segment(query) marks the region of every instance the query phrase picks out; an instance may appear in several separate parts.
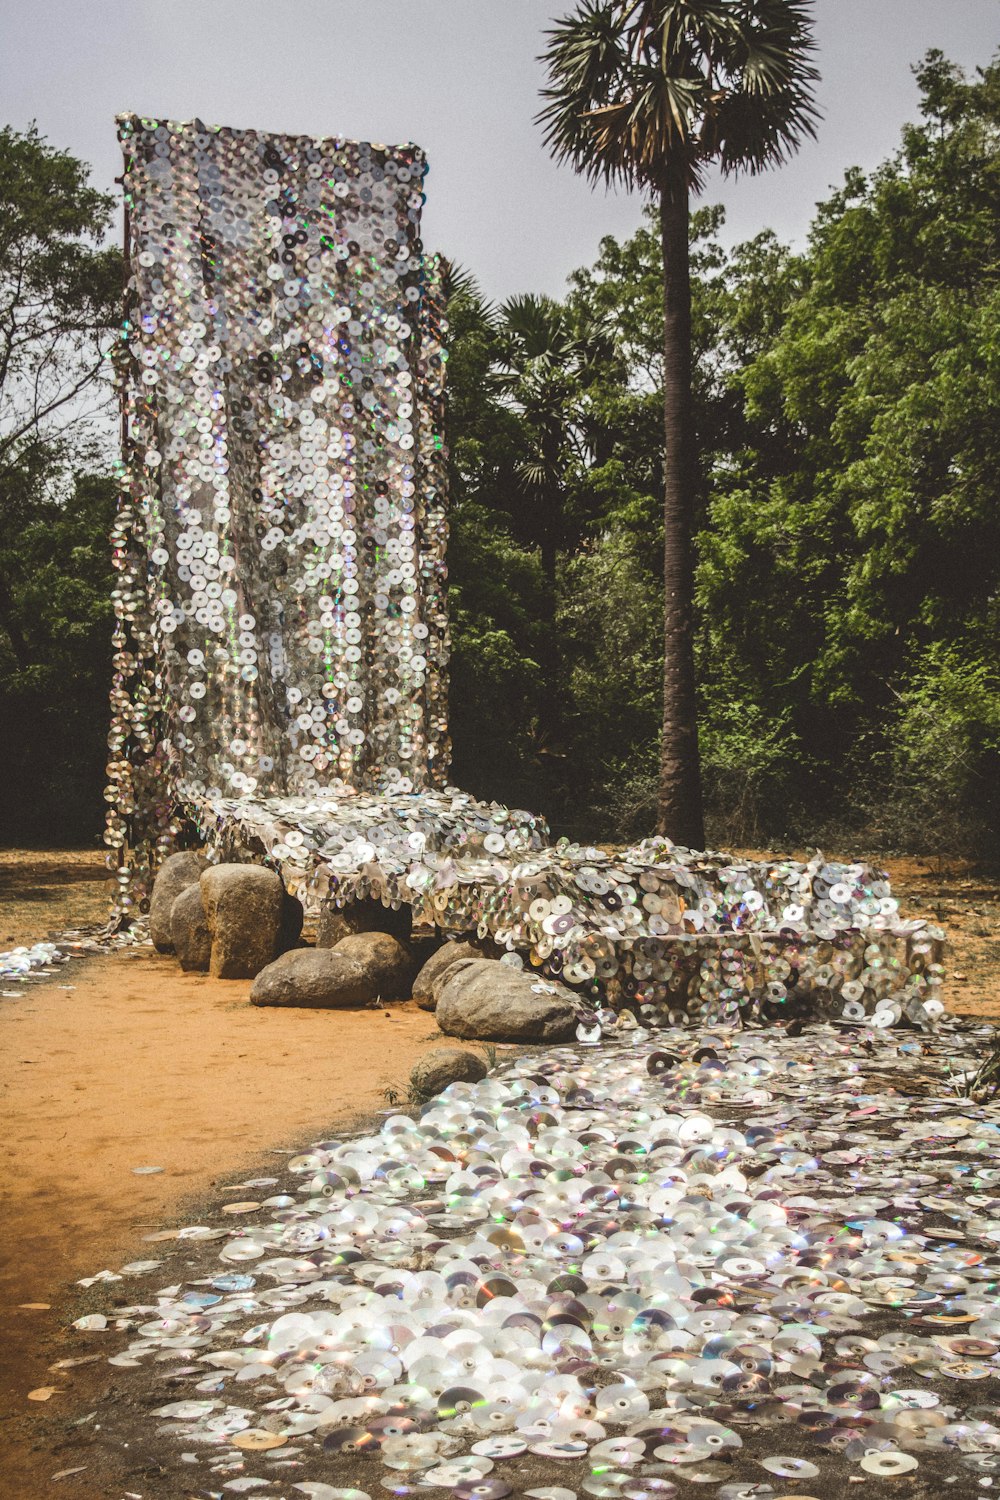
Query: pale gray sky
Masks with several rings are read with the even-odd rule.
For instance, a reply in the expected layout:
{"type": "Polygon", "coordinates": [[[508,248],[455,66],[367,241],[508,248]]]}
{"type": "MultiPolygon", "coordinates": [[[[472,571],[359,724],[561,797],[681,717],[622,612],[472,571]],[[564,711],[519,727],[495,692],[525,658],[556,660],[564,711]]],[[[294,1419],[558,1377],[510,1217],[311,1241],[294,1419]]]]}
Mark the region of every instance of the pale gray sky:
{"type": "MultiPolygon", "coordinates": [[[[112,117],[120,110],[271,130],[421,143],[430,159],[424,241],[468,265],[492,298],[530,290],[559,294],[571,269],[592,261],[603,233],[626,234],[639,221],[639,199],[606,195],[548,159],[533,121],[543,72],[536,60],[548,20],[574,8],[569,0],[206,0],[0,0],[0,119],[22,129],[33,117],[50,140],[91,162],[97,182],[109,188],[120,167],[112,117]]],[[[987,62],[1000,43],[1000,0],[817,0],[815,11],[823,113],[818,140],[806,144],[793,164],[755,180],[710,184],[705,200],[726,202],[729,239],[743,239],[770,225],[784,238],[801,240],[815,204],[852,164],[871,168],[897,144],[901,123],[916,116],[917,93],[909,68],[932,45],[969,69],[987,62]]]]}

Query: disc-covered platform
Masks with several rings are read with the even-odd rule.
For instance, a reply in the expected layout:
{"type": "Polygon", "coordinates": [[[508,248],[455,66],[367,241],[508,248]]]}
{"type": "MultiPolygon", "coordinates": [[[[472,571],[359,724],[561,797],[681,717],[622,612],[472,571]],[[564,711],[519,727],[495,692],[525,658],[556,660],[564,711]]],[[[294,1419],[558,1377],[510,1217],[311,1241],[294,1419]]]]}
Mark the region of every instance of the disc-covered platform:
{"type": "Polygon", "coordinates": [[[219,857],[267,860],[308,908],[372,898],[411,905],[418,921],[491,942],[595,999],[715,1020],[753,1009],[764,1018],[802,1004],[851,1019],[932,1021],[938,1004],[937,933],[900,917],[884,876],[862,864],[752,862],[721,854],[694,854],[655,839],[616,854],[551,840],[542,819],[479,802],[449,786],[446,466],[443,430],[447,335],[437,258],[426,256],[419,232],[426,161],[419,147],[256,132],[128,115],[121,119],[130,281],[117,359],[123,408],[122,494],[114,536],[118,574],[107,833],[119,884],[118,921],[142,914],[156,868],[174,849],[198,841],[219,857]]]}
{"type": "Polygon", "coordinates": [[[455,788],[432,792],[365,795],[344,790],[316,798],[244,798],[193,805],[200,835],[218,858],[259,858],[276,867],[307,911],[369,899],[412,907],[415,920],[447,932],[487,939],[600,1003],[634,1002],[660,1019],[736,1020],[750,1012],[767,1019],[805,1006],[810,1013],[889,1026],[903,1019],[926,1026],[940,1015],[940,931],[901,916],[885,875],[862,863],[748,861],[720,853],[694,853],[656,838],[615,854],[566,842],[550,843],[544,823],[530,814],[476,801],[455,788]]]}

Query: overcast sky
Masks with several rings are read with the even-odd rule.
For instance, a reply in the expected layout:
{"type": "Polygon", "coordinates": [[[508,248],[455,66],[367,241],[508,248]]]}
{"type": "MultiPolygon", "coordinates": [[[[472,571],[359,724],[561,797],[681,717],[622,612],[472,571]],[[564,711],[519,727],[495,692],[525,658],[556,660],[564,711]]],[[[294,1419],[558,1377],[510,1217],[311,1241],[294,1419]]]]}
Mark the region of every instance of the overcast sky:
{"type": "MultiPolygon", "coordinates": [[[[0,0],[0,96],[3,121],[22,129],[34,118],[47,138],[90,161],[98,184],[109,188],[120,168],[113,116],[121,110],[283,132],[341,135],[388,142],[415,140],[427,150],[430,163],[424,241],[467,265],[494,299],[521,291],[562,292],[569,271],[593,260],[603,233],[627,234],[639,220],[640,200],[592,190],[570,170],[549,161],[534,123],[542,72],[537,60],[547,22],[574,7],[542,0],[152,0],[0,0]]],[[[987,62],[1000,44],[1000,0],[815,0],[822,124],[792,164],[754,180],[710,183],[705,199],[727,204],[729,239],[743,239],[769,225],[786,239],[801,240],[815,204],[852,164],[870,168],[896,146],[901,124],[918,113],[911,66],[932,45],[969,70],[987,62]]]]}

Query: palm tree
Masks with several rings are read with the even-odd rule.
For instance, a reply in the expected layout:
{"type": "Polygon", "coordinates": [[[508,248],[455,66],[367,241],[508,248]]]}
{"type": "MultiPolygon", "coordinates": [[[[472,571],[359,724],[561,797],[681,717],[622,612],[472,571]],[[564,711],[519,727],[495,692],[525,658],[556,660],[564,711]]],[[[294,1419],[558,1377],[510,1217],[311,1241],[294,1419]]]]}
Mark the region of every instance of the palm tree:
{"type": "Polygon", "coordinates": [[[697,849],[704,846],[693,651],[692,523],[698,459],[693,439],[691,388],[691,308],[689,258],[689,203],[704,187],[707,168],[715,162],[724,173],[755,173],[784,161],[815,128],[810,0],[587,0],[547,32],[545,105],[538,116],[551,152],[593,181],[641,188],[658,198],[664,273],[664,530],[665,638],[663,734],[661,751],[658,826],[671,840],[697,849]]]}
{"type": "Polygon", "coordinates": [[[562,536],[565,494],[573,470],[584,458],[577,416],[584,351],[565,307],[549,297],[526,294],[510,298],[497,309],[493,386],[521,417],[528,449],[515,468],[537,533],[542,570],[551,591],[555,589],[557,552],[562,536]]]}

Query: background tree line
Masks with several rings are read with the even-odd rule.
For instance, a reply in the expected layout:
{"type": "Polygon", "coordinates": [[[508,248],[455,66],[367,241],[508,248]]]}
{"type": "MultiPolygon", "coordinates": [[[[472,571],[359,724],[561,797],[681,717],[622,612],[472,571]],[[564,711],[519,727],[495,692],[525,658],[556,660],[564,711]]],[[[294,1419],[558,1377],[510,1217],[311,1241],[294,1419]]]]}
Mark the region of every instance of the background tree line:
{"type": "MultiPolygon", "coordinates": [[[[894,156],[868,177],[854,169],[816,213],[805,250],[795,253],[767,232],[731,251],[721,245],[722,210],[704,207],[692,217],[694,420],[700,464],[696,480],[696,669],[708,834],[712,844],[810,841],[989,855],[1000,832],[1000,544],[1000,62],[969,80],[937,53],[918,68],[923,109],[894,156]]],[[[547,812],[557,831],[588,839],[649,833],[655,820],[662,697],[663,273],[659,223],[651,217],[628,241],[605,240],[595,265],[577,271],[561,301],[527,295],[491,308],[468,273],[451,273],[448,435],[452,483],[453,779],[468,790],[547,812]]],[[[89,444],[87,422],[60,425],[57,406],[0,449],[0,757],[6,838],[70,841],[97,835],[101,822],[112,581],[106,543],[115,490],[106,451],[89,444]]],[[[24,359],[48,350],[43,388],[67,389],[113,328],[118,266],[101,244],[111,206],[87,186],[85,169],[39,139],[0,131],[0,321],[24,359]],[[59,313],[40,346],[11,277],[14,250],[32,269],[38,307],[59,313]],[[59,193],[37,186],[55,173],[59,193]]],[[[35,384],[0,357],[0,414],[6,434],[35,384]]]]}

